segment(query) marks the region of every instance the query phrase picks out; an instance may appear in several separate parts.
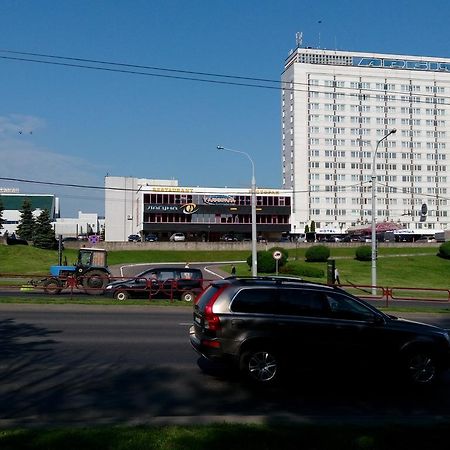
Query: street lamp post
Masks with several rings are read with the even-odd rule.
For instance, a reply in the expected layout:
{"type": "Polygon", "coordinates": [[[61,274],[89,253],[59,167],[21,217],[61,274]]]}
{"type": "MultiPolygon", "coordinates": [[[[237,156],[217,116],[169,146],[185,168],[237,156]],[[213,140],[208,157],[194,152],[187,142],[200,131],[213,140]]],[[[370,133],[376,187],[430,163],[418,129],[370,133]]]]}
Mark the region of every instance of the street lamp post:
{"type": "Polygon", "coordinates": [[[224,150],[236,153],[240,153],[247,157],[251,164],[252,168],[251,193],[251,217],[252,225],[251,223],[252,241],[252,276],[257,277],[257,249],[256,243],[257,239],[256,232],[256,191],[255,168],[254,163],[252,159],[249,154],[243,151],[228,148],[221,146],[217,146],[217,150],[224,150]]]}
{"type": "Polygon", "coordinates": [[[396,134],[396,129],[392,129],[384,136],[379,140],[377,142],[375,151],[373,155],[372,172],[371,180],[372,196],[372,212],[371,235],[371,277],[372,295],[376,295],[377,272],[376,259],[377,261],[376,248],[376,156],[380,143],[386,139],[392,134],[396,134]]]}

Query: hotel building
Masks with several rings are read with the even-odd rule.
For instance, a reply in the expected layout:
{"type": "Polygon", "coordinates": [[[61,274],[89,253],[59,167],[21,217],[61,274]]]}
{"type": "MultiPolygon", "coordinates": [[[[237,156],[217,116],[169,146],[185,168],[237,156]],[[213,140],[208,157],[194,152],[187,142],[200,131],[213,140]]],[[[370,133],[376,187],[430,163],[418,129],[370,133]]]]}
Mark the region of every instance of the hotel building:
{"type": "Polygon", "coordinates": [[[291,229],[302,230],[314,220],[316,227],[328,227],[344,231],[349,227],[371,223],[371,181],[374,152],[379,144],[375,159],[377,199],[375,210],[377,222],[393,222],[411,230],[450,229],[450,59],[444,58],[365,53],[306,48],[298,46],[286,59],[282,76],[282,164],[283,188],[293,190],[291,229]],[[393,128],[397,132],[379,143],[393,128]]]}

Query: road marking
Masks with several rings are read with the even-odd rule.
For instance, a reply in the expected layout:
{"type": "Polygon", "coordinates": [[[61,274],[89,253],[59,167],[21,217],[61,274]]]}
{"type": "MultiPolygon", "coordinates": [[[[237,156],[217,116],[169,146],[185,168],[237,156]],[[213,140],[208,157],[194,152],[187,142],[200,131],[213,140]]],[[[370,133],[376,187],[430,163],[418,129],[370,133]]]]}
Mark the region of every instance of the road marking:
{"type": "Polygon", "coordinates": [[[190,323],[178,323],[178,325],[183,326],[188,326],[192,325],[192,322],[188,322],[190,323]]]}

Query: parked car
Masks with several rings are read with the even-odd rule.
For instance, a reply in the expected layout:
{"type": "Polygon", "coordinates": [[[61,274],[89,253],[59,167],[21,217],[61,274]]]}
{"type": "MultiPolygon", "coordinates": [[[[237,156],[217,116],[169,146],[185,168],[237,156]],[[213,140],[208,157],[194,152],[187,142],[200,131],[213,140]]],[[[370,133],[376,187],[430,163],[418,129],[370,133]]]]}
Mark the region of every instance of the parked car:
{"type": "Polygon", "coordinates": [[[210,284],[196,302],[193,315],[193,325],[190,330],[190,340],[194,349],[208,359],[219,360],[239,369],[246,378],[260,385],[268,385],[278,380],[282,374],[300,369],[324,366],[325,370],[335,371],[344,368],[368,367],[385,369],[390,377],[396,372],[413,384],[428,385],[435,381],[440,371],[448,367],[450,356],[449,334],[442,328],[406,320],[385,314],[369,304],[337,287],[278,277],[240,278],[231,277],[210,284]]]}
{"type": "Polygon", "coordinates": [[[169,240],[173,242],[185,241],[186,239],[184,233],[176,232],[178,233],[174,233],[170,236],[169,240]]]}
{"type": "Polygon", "coordinates": [[[141,236],[136,234],[132,234],[128,236],[128,242],[141,242],[141,236]]]}
{"type": "Polygon", "coordinates": [[[222,241],[230,242],[234,242],[238,241],[238,238],[235,236],[231,234],[225,234],[219,239],[222,241]]]}
{"type": "Polygon", "coordinates": [[[154,242],[158,241],[158,236],[155,234],[147,234],[145,237],[145,241],[148,242],[154,242]]]}
{"type": "Polygon", "coordinates": [[[169,267],[158,267],[144,271],[135,277],[124,280],[118,280],[107,285],[105,289],[106,294],[120,301],[124,301],[130,298],[178,298],[184,301],[193,301],[203,289],[203,276],[201,270],[193,268],[169,267]]]}

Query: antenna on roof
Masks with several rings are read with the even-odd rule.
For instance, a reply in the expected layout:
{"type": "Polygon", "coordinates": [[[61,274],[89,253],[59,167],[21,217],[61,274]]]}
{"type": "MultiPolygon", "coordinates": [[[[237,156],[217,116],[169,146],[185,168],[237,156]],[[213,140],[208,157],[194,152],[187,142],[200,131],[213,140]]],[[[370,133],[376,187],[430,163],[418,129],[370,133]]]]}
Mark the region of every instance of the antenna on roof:
{"type": "Polygon", "coordinates": [[[320,20],[317,22],[319,26],[318,41],[318,47],[320,50],[321,46],[321,34],[320,27],[321,29],[320,25],[322,24],[322,20],[320,20]]]}
{"type": "Polygon", "coordinates": [[[303,32],[297,32],[296,35],[296,46],[297,48],[302,46],[303,38],[303,32]]]}

